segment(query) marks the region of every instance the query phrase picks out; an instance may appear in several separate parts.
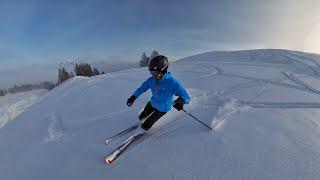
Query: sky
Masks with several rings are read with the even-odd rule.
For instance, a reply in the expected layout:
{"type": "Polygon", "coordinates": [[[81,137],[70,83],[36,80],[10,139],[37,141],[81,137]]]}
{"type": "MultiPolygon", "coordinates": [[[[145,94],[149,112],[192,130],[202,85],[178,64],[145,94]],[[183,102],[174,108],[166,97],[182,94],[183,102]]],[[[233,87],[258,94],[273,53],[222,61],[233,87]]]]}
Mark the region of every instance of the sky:
{"type": "Polygon", "coordinates": [[[320,53],[320,0],[231,0],[146,0],[49,0],[0,0],[0,71],[38,64],[55,64],[67,60],[79,58],[91,60],[120,61],[138,61],[143,51],[149,52],[156,50],[173,60],[203,52],[221,50],[259,49],[264,48],[278,48],[320,53]]]}

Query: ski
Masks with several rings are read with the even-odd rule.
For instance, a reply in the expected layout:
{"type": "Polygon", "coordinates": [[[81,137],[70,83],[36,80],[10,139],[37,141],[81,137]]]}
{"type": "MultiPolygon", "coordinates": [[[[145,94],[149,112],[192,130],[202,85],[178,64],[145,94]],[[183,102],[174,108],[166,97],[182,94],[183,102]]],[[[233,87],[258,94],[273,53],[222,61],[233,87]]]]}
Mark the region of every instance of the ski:
{"type": "Polygon", "coordinates": [[[105,141],[106,144],[108,145],[115,140],[125,135],[139,127],[140,123],[136,123],[138,124],[133,125],[130,127],[112,136],[107,138],[105,141]]]}
{"type": "Polygon", "coordinates": [[[124,151],[125,153],[125,151],[131,144],[137,140],[146,133],[141,133],[143,134],[136,134],[131,136],[127,139],[119,146],[113,151],[108,155],[106,156],[105,160],[106,164],[111,165],[124,151]]]}

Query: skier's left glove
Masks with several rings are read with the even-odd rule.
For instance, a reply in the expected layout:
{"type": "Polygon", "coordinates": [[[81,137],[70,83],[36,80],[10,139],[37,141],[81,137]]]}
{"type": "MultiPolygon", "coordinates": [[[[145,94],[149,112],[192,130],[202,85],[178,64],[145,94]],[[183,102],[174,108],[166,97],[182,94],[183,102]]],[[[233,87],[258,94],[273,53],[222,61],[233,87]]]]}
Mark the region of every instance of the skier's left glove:
{"type": "Polygon", "coordinates": [[[135,96],[131,96],[129,99],[128,97],[127,104],[129,107],[132,106],[132,105],[136,99],[136,97],[135,96]]]}
{"type": "Polygon", "coordinates": [[[183,98],[180,97],[178,98],[174,101],[173,107],[177,109],[179,111],[183,109],[184,102],[183,98]]]}

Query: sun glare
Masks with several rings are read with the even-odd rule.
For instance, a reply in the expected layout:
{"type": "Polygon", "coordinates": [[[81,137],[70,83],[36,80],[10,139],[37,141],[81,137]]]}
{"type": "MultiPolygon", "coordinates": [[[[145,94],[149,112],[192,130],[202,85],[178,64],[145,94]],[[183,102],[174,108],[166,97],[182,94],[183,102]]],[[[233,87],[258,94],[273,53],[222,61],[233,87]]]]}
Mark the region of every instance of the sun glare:
{"type": "Polygon", "coordinates": [[[304,42],[304,49],[305,51],[315,53],[320,54],[320,24],[318,24],[312,29],[311,30],[307,35],[304,42]]]}

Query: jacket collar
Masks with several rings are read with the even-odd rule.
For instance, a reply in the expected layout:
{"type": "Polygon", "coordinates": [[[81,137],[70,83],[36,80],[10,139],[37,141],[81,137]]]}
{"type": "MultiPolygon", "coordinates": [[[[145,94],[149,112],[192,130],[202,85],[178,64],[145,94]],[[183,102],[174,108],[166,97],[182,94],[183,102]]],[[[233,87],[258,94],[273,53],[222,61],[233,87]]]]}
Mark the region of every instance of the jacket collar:
{"type": "Polygon", "coordinates": [[[157,78],[153,77],[155,80],[159,82],[160,81],[168,79],[171,77],[171,73],[170,72],[166,72],[159,80],[157,78]]]}
{"type": "Polygon", "coordinates": [[[171,77],[171,73],[170,72],[166,72],[160,80],[169,79],[171,77]]]}

